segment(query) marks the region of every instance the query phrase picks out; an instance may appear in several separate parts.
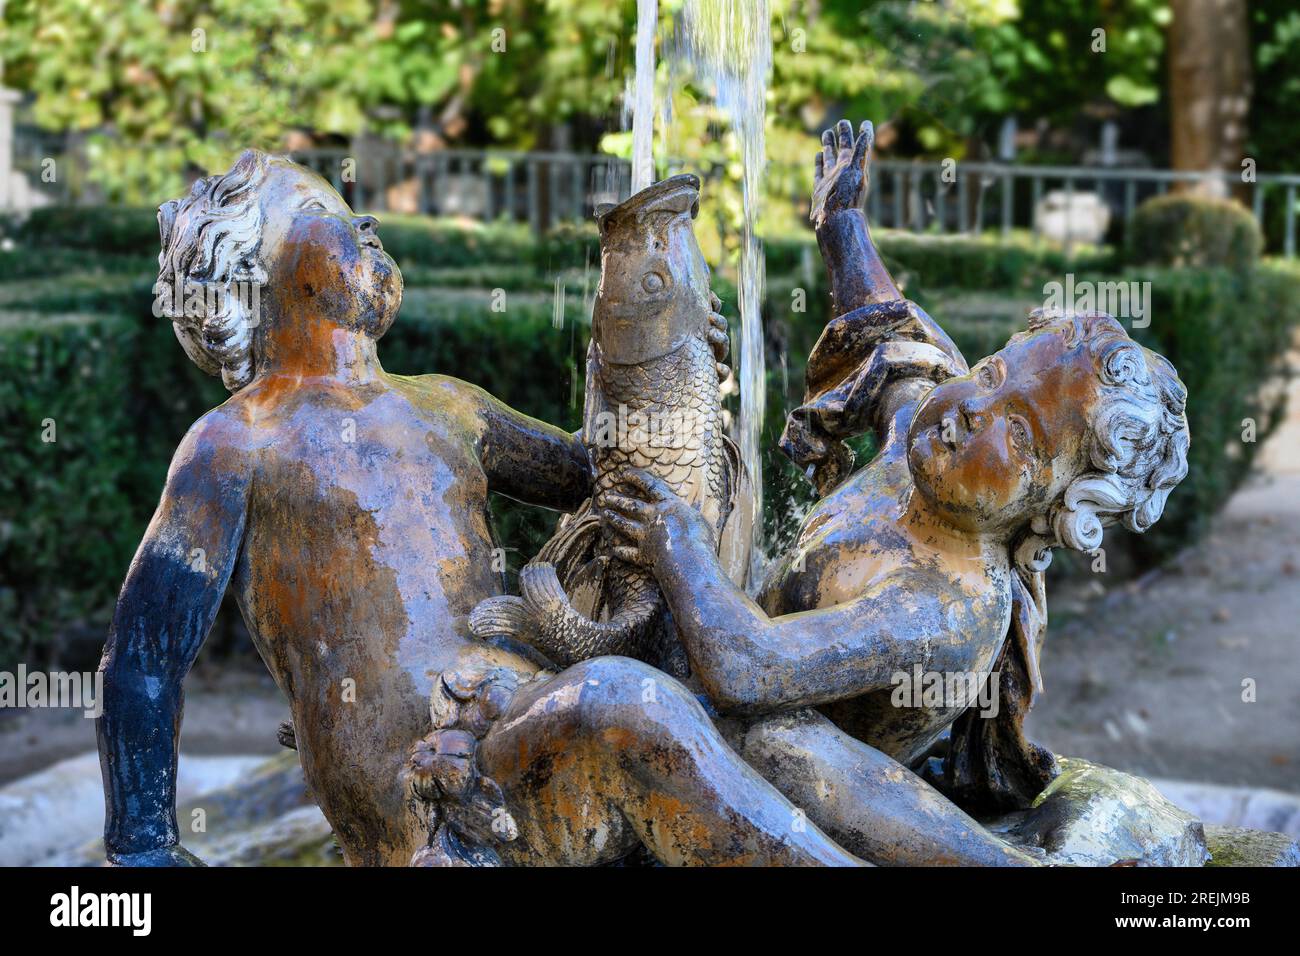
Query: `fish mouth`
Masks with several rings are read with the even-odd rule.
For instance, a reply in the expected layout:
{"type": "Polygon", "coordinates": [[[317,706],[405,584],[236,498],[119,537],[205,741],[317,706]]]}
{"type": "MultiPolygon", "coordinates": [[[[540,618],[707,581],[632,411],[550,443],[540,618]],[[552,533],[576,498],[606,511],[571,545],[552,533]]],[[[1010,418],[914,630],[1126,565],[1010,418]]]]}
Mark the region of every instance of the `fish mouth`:
{"type": "Polygon", "coordinates": [[[626,220],[635,221],[640,215],[657,207],[670,211],[689,212],[693,220],[698,214],[701,180],[693,174],[683,173],[660,181],[634,194],[619,204],[601,209],[597,214],[597,221],[602,233],[609,228],[626,220]]]}
{"type": "Polygon", "coordinates": [[[674,305],[675,296],[669,295],[656,298],[648,298],[612,299],[608,297],[598,297],[596,307],[600,319],[610,319],[627,323],[634,323],[639,326],[655,321],[674,305]]]}

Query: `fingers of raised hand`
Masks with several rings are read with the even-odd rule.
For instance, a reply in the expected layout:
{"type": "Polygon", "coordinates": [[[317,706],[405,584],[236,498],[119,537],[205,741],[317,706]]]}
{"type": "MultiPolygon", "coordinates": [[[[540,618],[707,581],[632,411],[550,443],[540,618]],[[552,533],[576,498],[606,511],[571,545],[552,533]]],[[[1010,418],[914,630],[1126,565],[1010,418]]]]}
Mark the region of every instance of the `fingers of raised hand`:
{"type": "Polygon", "coordinates": [[[874,141],[874,128],[870,121],[863,121],[860,127],[860,131],[854,146],[853,160],[856,165],[863,166],[874,141]]]}
{"type": "Polygon", "coordinates": [[[834,166],[837,156],[835,133],[833,129],[827,129],[822,134],[821,140],[823,147],[823,151],[824,163],[829,166],[834,166]]]}
{"type": "Polygon", "coordinates": [[[846,119],[840,119],[836,125],[836,131],[838,139],[838,146],[840,151],[845,151],[853,149],[854,144],[854,133],[852,125],[850,121],[846,119]]]}
{"type": "MultiPolygon", "coordinates": [[[[710,306],[714,314],[719,313],[721,309],[722,302],[715,292],[709,289],[709,294],[710,306]]],[[[725,319],[723,319],[724,325],[725,328],[725,319]]]]}

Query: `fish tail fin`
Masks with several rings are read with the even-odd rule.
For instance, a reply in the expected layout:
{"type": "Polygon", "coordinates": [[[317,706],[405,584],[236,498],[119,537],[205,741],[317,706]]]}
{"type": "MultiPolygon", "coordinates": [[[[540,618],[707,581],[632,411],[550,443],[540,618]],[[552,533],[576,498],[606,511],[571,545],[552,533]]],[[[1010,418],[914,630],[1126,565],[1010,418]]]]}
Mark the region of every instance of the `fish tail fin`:
{"type": "Polygon", "coordinates": [[[503,635],[528,640],[535,628],[534,616],[521,598],[510,596],[497,596],[481,601],[471,612],[468,622],[470,631],[478,638],[485,639],[503,635]]]}
{"type": "Polygon", "coordinates": [[[593,657],[607,655],[638,656],[645,635],[661,607],[661,599],[656,588],[649,587],[634,595],[630,602],[620,607],[608,621],[594,621],[574,607],[559,580],[554,566],[546,562],[533,562],[520,571],[520,585],[524,603],[539,626],[536,633],[526,638],[550,658],[566,666],[593,657]]]}

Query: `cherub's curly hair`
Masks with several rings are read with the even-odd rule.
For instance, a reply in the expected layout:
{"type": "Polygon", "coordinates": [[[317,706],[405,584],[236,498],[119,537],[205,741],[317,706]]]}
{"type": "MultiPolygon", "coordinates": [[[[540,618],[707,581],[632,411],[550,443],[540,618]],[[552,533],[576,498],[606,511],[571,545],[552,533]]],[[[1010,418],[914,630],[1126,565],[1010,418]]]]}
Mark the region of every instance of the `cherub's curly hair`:
{"type": "Polygon", "coordinates": [[[1114,317],[1101,313],[1067,315],[1040,310],[1031,313],[1028,330],[1012,337],[1013,342],[1047,329],[1060,332],[1071,346],[1082,343],[1088,350],[1103,386],[1101,399],[1094,409],[1085,448],[1092,469],[1075,479],[1045,514],[1036,517],[1016,548],[1016,564],[1029,573],[1047,568],[1053,547],[1064,546],[1088,552],[1100,546],[1104,528],[1117,522],[1134,531],[1143,533],[1161,516],[1169,492],[1186,476],[1190,437],[1185,412],[1187,393],[1171,362],[1132,340],[1114,317]]]}
{"type": "Polygon", "coordinates": [[[162,248],[159,257],[158,284],[169,289],[195,287],[203,292],[203,305],[196,307],[188,293],[172,297],[162,313],[172,320],[177,337],[189,358],[208,374],[220,374],[226,387],[233,393],[253,379],[253,329],[257,317],[248,314],[247,302],[235,283],[266,283],[266,273],[258,257],[263,223],[256,193],[268,170],[270,157],[259,150],[246,150],[227,174],[198,179],[187,197],[162,204],[158,211],[162,248]]]}

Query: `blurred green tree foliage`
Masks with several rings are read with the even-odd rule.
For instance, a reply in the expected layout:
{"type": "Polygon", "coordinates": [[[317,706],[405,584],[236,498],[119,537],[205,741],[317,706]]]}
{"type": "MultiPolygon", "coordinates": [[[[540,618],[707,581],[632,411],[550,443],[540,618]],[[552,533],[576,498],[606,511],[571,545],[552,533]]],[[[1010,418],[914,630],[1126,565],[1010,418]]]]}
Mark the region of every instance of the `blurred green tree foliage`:
{"type": "MultiPolygon", "coordinates": [[[[442,143],[528,148],[596,148],[603,134],[620,130],[622,100],[633,58],[635,0],[144,0],[127,4],[81,0],[8,0],[0,45],[6,84],[34,94],[36,119],[46,128],[86,132],[91,175],[116,201],[152,202],[180,190],[187,169],[218,169],[245,145],[284,149],[294,132],[343,141],[366,131],[435,148],[442,143]]],[[[961,158],[972,140],[1008,111],[1062,119],[1097,97],[1130,107],[1158,96],[1165,5],[1159,0],[958,0],[771,0],[774,69],[768,108],[768,155],[781,164],[802,169],[809,151],[808,134],[840,115],[893,121],[912,152],[961,158]],[[1106,30],[1106,54],[1091,51],[1096,29],[1106,30]]],[[[716,115],[701,107],[710,92],[685,87],[675,117],[682,122],[671,144],[698,144],[683,159],[725,161],[735,156],[716,115]]],[[[786,194],[806,192],[804,171],[793,181],[776,178],[770,188],[786,194]]],[[[661,0],[662,38],[682,0],[661,0]]],[[[661,49],[661,70],[670,70],[668,50],[661,49]]]]}

